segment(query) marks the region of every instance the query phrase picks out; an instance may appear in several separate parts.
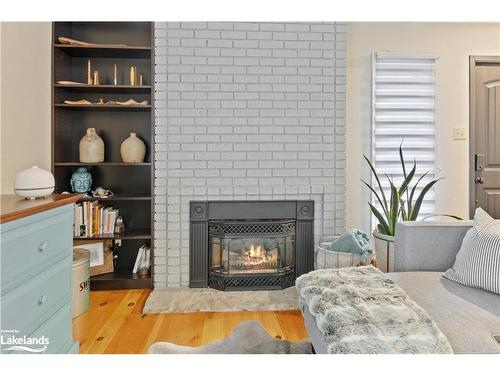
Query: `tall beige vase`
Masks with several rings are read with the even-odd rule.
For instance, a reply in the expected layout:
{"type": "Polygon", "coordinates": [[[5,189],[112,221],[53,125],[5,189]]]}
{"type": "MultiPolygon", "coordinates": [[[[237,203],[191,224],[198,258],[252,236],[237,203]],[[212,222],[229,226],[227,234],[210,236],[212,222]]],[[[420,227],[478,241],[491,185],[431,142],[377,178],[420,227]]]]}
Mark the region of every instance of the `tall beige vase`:
{"type": "Polygon", "coordinates": [[[146,149],[145,145],[143,141],[137,137],[136,133],[130,133],[130,136],[122,142],[120,149],[121,157],[123,162],[128,163],[139,163],[143,162],[145,157],[146,149]]]}
{"type": "Polygon", "coordinates": [[[80,162],[87,163],[98,163],[104,161],[104,143],[102,139],[96,132],[95,128],[88,128],[86,131],[86,135],[80,140],[79,147],[79,156],[80,162]]]}

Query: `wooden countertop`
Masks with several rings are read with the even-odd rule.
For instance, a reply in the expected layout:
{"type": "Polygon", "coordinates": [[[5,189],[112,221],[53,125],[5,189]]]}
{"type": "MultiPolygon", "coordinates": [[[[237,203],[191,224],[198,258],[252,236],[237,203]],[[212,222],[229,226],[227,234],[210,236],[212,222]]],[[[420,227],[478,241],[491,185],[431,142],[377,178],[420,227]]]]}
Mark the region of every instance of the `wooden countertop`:
{"type": "Polygon", "coordinates": [[[52,194],[46,198],[31,200],[24,199],[15,195],[6,195],[2,194],[0,197],[0,224],[2,224],[25,217],[64,205],[74,203],[80,199],[82,195],[80,194],[52,194]]]}

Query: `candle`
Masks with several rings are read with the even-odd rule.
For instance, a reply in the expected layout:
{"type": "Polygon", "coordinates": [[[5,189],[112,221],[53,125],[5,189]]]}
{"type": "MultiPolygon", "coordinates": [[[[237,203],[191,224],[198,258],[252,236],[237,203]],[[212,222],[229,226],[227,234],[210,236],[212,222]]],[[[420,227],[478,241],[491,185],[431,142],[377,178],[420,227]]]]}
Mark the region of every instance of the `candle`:
{"type": "Polygon", "coordinates": [[[87,70],[87,83],[88,85],[92,85],[93,83],[92,78],[91,61],[92,60],[88,59],[87,70]]]}
{"type": "Polygon", "coordinates": [[[136,78],[135,73],[135,67],[133,66],[131,66],[130,71],[130,84],[131,86],[135,86],[136,85],[135,76],[136,78]]]}
{"type": "Polygon", "coordinates": [[[94,85],[100,85],[99,73],[96,69],[96,71],[94,71],[93,75],[93,79],[94,85]]]}
{"type": "Polygon", "coordinates": [[[114,85],[117,85],[117,66],[118,65],[114,64],[114,85]]]}
{"type": "Polygon", "coordinates": [[[142,73],[139,77],[139,85],[142,86],[143,84],[143,77],[142,73]]]}

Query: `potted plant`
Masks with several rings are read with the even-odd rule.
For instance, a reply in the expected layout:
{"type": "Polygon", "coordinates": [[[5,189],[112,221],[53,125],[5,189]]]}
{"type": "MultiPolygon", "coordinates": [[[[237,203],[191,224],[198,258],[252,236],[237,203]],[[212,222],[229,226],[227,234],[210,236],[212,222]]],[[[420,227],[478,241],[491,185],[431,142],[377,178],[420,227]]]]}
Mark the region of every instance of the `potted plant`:
{"type": "MultiPolygon", "coordinates": [[[[363,183],[368,187],[375,197],[380,207],[375,207],[372,203],[368,203],[372,212],[376,218],[378,222],[377,226],[373,233],[375,246],[375,252],[378,266],[383,272],[393,272],[394,242],[395,229],[398,221],[416,221],[420,211],[424,198],[428,192],[441,178],[432,180],[426,184],[418,195],[416,195],[417,188],[424,178],[428,175],[429,170],[416,180],[416,184],[412,185],[416,173],[417,165],[415,160],[412,168],[408,174],[403,155],[402,142],[399,149],[399,157],[404,179],[400,186],[395,186],[393,179],[386,174],[385,176],[389,182],[390,190],[390,196],[387,197],[382,187],[380,178],[370,160],[364,155],[363,155],[369,166],[374,177],[376,185],[375,187],[362,180],[363,183]]],[[[443,215],[459,219],[459,217],[451,215],[443,215]]]]}

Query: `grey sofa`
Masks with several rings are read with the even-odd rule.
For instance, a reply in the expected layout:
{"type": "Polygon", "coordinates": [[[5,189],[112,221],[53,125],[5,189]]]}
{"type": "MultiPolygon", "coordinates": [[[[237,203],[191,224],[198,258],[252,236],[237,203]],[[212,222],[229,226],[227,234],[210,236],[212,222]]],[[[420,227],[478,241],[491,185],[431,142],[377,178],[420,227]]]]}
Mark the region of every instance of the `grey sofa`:
{"type": "MultiPolygon", "coordinates": [[[[397,224],[395,243],[395,272],[387,274],[402,287],[414,301],[424,308],[447,337],[455,353],[500,353],[500,295],[462,285],[443,278],[442,273],[454,264],[455,257],[459,249],[463,238],[468,229],[474,224],[470,221],[456,222],[446,221],[406,222],[397,224]]],[[[327,347],[316,325],[315,317],[311,315],[307,306],[303,304],[302,309],[307,330],[316,353],[327,353],[327,347]]]]}

